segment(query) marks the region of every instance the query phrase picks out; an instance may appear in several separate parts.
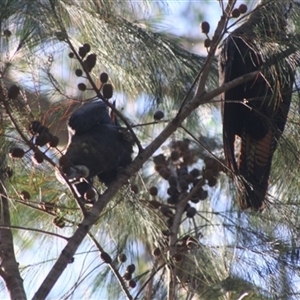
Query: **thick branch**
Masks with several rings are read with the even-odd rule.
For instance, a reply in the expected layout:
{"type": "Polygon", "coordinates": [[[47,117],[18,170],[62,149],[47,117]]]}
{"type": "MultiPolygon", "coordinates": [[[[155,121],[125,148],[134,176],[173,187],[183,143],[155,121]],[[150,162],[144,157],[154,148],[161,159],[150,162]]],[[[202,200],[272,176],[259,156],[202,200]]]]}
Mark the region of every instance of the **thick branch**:
{"type": "Polygon", "coordinates": [[[6,228],[0,228],[0,249],[1,275],[6,285],[8,291],[10,295],[10,299],[19,300],[26,299],[25,291],[23,285],[23,280],[20,275],[18,267],[18,263],[16,260],[14,252],[13,239],[12,233],[10,228],[9,202],[6,195],[5,189],[2,182],[0,182],[0,193],[1,219],[0,221],[2,226],[5,226],[6,228]]]}

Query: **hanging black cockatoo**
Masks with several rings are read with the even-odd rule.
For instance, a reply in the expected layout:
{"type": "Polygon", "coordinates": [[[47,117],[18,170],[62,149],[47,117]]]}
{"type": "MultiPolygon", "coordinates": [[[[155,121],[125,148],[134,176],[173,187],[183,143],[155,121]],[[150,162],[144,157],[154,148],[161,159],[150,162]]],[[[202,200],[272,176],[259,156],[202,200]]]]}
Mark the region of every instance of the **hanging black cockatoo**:
{"type": "Polygon", "coordinates": [[[132,152],[132,141],[128,140],[116,119],[111,117],[108,112],[108,107],[104,102],[100,101],[87,103],[75,111],[71,116],[68,123],[69,131],[69,142],[66,152],[60,161],[60,167],[70,181],[74,183],[75,188],[80,196],[84,196],[84,193],[92,186],[93,178],[97,176],[99,180],[107,185],[113,181],[116,177],[119,169],[128,165],[132,160],[131,156],[132,152]]]}
{"type": "Polygon", "coordinates": [[[280,137],[284,129],[291,100],[294,80],[295,61],[298,56],[296,49],[289,38],[287,16],[293,14],[292,1],[262,1],[242,25],[229,34],[223,43],[219,61],[219,70],[220,84],[228,83],[236,78],[254,71],[261,72],[252,80],[226,91],[222,96],[223,134],[224,151],[227,165],[234,177],[239,189],[238,203],[241,209],[253,208],[255,210],[262,210],[265,204],[273,155],[280,137]],[[239,141],[239,150],[235,149],[239,141]]]}

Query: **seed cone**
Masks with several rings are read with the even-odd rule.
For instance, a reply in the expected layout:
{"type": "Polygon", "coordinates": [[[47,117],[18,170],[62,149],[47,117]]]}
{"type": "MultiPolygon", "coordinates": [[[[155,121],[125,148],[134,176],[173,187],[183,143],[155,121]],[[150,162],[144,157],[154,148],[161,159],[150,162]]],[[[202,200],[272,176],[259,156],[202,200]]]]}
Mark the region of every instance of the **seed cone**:
{"type": "Polygon", "coordinates": [[[81,77],[83,75],[83,71],[80,69],[76,69],[75,72],[76,76],[81,77]]]}
{"type": "Polygon", "coordinates": [[[157,187],[153,186],[151,187],[150,187],[149,191],[150,195],[155,196],[158,194],[158,190],[157,187]]]}
{"type": "Polygon", "coordinates": [[[135,265],[133,264],[131,264],[127,266],[126,271],[131,274],[134,273],[135,269],[135,265]]]}
{"type": "Polygon", "coordinates": [[[12,148],[9,152],[9,156],[12,158],[22,158],[24,156],[25,152],[23,149],[16,147],[14,148],[12,148]]]}
{"type": "Polygon", "coordinates": [[[51,135],[49,133],[43,132],[43,133],[37,136],[35,140],[35,145],[40,146],[40,147],[44,146],[51,141],[51,135]]]}
{"type": "Polygon", "coordinates": [[[112,261],[112,260],[109,254],[105,252],[102,252],[100,255],[101,259],[106,263],[110,264],[112,261]]]}
{"type": "Polygon", "coordinates": [[[87,89],[86,84],[83,83],[79,83],[78,85],[78,89],[81,91],[85,91],[87,89]]]}
{"type": "Polygon", "coordinates": [[[59,142],[59,138],[56,136],[51,136],[51,141],[50,139],[49,145],[51,148],[55,148],[57,147],[59,142]]]}
{"type": "Polygon", "coordinates": [[[80,46],[78,53],[81,58],[84,58],[86,56],[87,52],[85,47],[83,45],[81,48],[80,46]]]}
{"type": "Polygon", "coordinates": [[[113,94],[113,86],[110,84],[106,83],[105,85],[104,83],[102,90],[103,96],[107,99],[108,99],[112,98],[113,94]]]}
{"type": "Polygon", "coordinates": [[[8,90],[8,98],[11,99],[16,99],[20,92],[20,88],[16,85],[12,85],[8,90]]]}
{"type": "Polygon", "coordinates": [[[84,44],[83,45],[84,49],[85,47],[86,53],[90,52],[91,49],[90,44],[86,43],[84,44]]]}
{"type": "Polygon", "coordinates": [[[134,288],[136,287],[136,281],[132,279],[131,279],[128,284],[129,284],[129,287],[134,288]]]}
{"type": "Polygon", "coordinates": [[[159,110],[155,112],[153,117],[155,121],[156,120],[157,121],[163,119],[164,117],[164,112],[159,110]]]}
{"type": "Polygon", "coordinates": [[[29,192],[25,190],[24,190],[22,191],[21,191],[20,195],[21,199],[25,201],[29,201],[31,197],[29,192]]]}
{"type": "Polygon", "coordinates": [[[205,21],[201,23],[201,29],[204,34],[208,34],[210,30],[210,24],[206,21],[205,21]]]}
{"type": "Polygon", "coordinates": [[[103,72],[100,74],[100,79],[101,83],[107,83],[107,82],[109,78],[107,73],[103,72]]]}
{"type": "Polygon", "coordinates": [[[44,160],[43,154],[39,152],[35,152],[32,157],[32,161],[36,164],[41,164],[44,160]]]}
{"type": "Polygon", "coordinates": [[[124,253],[120,253],[118,256],[118,260],[121,264],[122,263],[126,262],[127,258],[127,257],[124,253]]]}
{"type": "Polygon", "coordinates": [[[196,210],[194,207],[189,207],[186,212],[186,216],[189,218],[193,218],[196,214],[197,211],[196,210]]]}
{"type": "Polygon", "coordinates": [[[84,64],[86,68],[87,72],[91,72],[94,67],[95,67],[96,63],[96,54],[90,54],[90,56],[89,54],[84,62],[84,64]]]}
{"type": "Polygon", "coordinates": [[[246,4],[240,4],[239,8],[238,8],[241,14],[243,14],[247,12],[248,8],[246,4]]]}
{"type": "Polygon", "coordinates": [[[236,9],[233,9],[232,13],[232,17],[234,18],[238,18],[239,17],[241,13],[239,9],[238,8],[234,8],[236,9]]]}
{"type": "Polygon", "coordinates": [[[40,121],[35,121],[37,120],[33,121],[32,121],[29,126],[29,130],[32,135],[37,134],[38,132],[39,127],[42,126],[40,121]]]}

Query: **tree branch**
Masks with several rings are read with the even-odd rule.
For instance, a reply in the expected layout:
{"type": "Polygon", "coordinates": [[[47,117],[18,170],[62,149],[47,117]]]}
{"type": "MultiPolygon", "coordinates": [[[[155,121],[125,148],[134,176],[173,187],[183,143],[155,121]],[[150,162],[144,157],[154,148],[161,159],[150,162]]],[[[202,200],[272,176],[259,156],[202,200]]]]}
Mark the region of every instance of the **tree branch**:
{"type": "MultiPolygon", "coordinates": [[[[12,233],[10,227],[9,202],[4,188],[2,179],[1,178],[0,187],[0,200],[1,214],[0,221],[2,226],[0,228],[0,251],[1,275],[5,283],[11,299],[19,300],[26,299],[25,291],[23,285],[23,279],[21,278],[14,252],[13,238],[12,233]]],[[[0,175],[2,177],[3,177],[1,173],[0,175]]]]}

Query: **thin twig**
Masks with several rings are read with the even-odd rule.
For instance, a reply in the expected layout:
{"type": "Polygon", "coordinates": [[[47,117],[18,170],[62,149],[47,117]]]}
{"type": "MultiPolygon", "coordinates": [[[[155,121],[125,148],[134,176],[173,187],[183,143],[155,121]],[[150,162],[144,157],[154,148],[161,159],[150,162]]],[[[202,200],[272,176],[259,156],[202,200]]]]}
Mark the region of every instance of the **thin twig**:
{"type": "Polygon", "coordinates": [[[52,232],[47,231],[34,228],[29,228],[21,226],[17,226],[13,225],[7,226],[0,225],[0,228],[5,229],[15,229],[27,231],[38,232],[43,234],[47,234],[48,235],[57,237],[63,239],[67,241],[69,240],[69,238],[62,235],[57,234],[52,232]]]}

